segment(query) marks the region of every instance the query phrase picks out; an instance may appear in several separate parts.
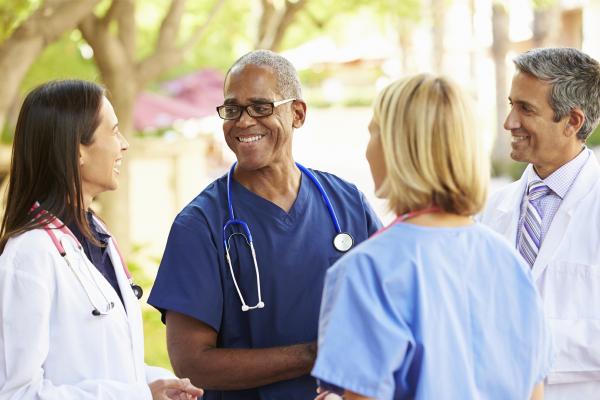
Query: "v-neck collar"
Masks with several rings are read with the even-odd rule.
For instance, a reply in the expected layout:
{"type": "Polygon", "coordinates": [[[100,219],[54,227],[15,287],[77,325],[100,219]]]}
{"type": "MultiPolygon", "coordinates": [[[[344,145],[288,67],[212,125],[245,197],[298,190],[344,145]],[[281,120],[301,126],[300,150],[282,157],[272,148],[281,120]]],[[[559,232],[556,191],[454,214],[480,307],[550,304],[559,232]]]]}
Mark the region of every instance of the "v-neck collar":
{"type": "Polygon", "coordinates": [[[288,213],[272,202],[246,188],[234,179],[232,180],[233,208],[237,219],[241,212],[246,215],[250,212],[255,213],[259,213],[273,219],[286,225],[286,226],[294,224],[297,219],[302,216],[306,207],[311,184],[306,184],[307,177],[302,173],[297,197],[288,213]]]}

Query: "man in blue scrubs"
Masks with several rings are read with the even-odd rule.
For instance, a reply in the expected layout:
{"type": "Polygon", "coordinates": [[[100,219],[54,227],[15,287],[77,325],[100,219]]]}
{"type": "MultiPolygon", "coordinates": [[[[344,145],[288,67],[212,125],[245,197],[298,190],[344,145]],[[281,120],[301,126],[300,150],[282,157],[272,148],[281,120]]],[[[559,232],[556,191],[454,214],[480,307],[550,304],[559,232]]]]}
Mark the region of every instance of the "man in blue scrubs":
{"type": "Polygon", "coordinates": [[[356,187],[331,174],[312,170],[304,172],[295,164],[292,154],[293,130],[303,125],[307,108],[295,69],[288,60],[270,51],[258,50],[241,57],[229,70],[224,85],[224,105],[218,108],[226,141],[237,157],[229,192],[227,175],[215,180],[179,214],[174,221],[149,303],[161,311],[167,327],[167,339],[170,358],[176,372],[190,377],[193,383],[208,389],[203,399],[268,399],[305,400],[315,397],[316,382],[309,374],[315,358],[319,310],[325,272],[343,253],[333,245],[336,229],[324,197],[307,172],[315,175],[337,216],[341,230],[350,234],[356,244],[366,239],[380,227],[379,220],[356,187]],[[224,231],[224,226],[231,218],[231,212],[236,219],[245,222],[250,230],[256,257],[256,265],[245,239],[250,237],[241,224],[233,224],[224,231]],[[227,259],[224,240],[230,244],[230,264],[227,259]],[[261,300],[265,307],[255,307],[261,300]],[[243,303],[251,309],[242,310],[243,303]]]}

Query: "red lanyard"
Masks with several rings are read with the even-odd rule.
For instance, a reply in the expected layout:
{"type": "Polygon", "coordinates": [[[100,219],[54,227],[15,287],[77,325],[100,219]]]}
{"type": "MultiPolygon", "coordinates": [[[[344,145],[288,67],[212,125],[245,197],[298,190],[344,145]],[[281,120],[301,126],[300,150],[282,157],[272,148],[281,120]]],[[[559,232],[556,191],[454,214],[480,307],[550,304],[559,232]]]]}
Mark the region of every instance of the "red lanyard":
{"type": "MultiPolygon", "coordinates": [[[[31,207],[30,211],[39,210],[36,216],[44,215],[48,214],[46,225],[43,228],[52,241],[54,245],[62,257],[66,257],[66,252],[60,241],[57,237],[54,231],[57,230],[71,237],[77,245],[79,249],[82,249],[81,244],[68,227],[59,219],[40,208],[38,201],[31,207]]],[[[112,240],[117,253],[119,257],[124,271],[127,278],[131,283],[132,279],[132,276],[128,268],[120,251],[116,241],[111,235],[111,240],[112,240]]],[[[94,221],[100,225],[107,234],[110,234],[106,228],[98,219],[94,218],[94,221]]]]}
{"type": "Polygon", "coordinates": [[[410,212],[403,214],[399,216],[387,226],[380,229],[374,233],[371,237],[374,237],[384,232],[396,224],[401,223],[407,220],[421,215],[439,212],[442,211],[439,207],[432,206],[423,209],[410,212]]]}

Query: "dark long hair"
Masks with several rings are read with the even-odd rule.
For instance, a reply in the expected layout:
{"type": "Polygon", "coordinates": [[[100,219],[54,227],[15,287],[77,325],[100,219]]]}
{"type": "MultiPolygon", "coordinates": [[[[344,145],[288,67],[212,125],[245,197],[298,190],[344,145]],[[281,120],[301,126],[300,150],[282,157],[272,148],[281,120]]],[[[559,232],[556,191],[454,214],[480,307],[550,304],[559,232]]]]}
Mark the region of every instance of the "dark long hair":
{"type": "Polygon", "coordinates": [[[94,133],[100,123],[100,111],[105,90],[96,83],[80,80],[60,80],[42,84],[27,95],[20,111],[14,137],[6,206],[0,230],[0,253],[4,251],[5,245],[10,238],[31,230],[45,226],[49,222],[48,214],[55,216],[67,224],[74,223],[87,238],[95,242],[85,216],[79,162],[80,158],[79,144],[87,145],[92,142],[94,133]],[[42,215],[31,209],[35,202],[39,202],[41,208],[49,213],[42,215]]]}

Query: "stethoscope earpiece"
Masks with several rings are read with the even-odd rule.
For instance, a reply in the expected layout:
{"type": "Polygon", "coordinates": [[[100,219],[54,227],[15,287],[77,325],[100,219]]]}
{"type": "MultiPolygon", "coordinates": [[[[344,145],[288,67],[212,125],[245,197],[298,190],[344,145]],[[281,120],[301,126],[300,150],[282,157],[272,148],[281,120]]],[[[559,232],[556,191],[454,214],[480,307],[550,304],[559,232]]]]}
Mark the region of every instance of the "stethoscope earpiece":
{"type": "Polygon", "coordinates": [[[241,308],[242,311],[244,312],[248,311],[252,309],[261,309],[265,307],[265,303],[263,301],[259,301],[255,306],[251,307],[246,304],[243,304],[241,308]]]}

